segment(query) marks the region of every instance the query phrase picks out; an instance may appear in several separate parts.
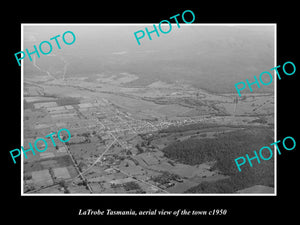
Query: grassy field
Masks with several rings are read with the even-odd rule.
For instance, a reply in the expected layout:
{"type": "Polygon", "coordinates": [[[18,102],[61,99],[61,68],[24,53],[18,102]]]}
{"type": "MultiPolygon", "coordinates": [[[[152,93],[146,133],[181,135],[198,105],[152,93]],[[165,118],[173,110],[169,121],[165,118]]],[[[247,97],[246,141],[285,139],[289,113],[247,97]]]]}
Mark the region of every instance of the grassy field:
{"type": "Polygon", "coordinates": [[[51,168],[60,167],[65,167],[72,166],[73,164],[71,159],[69,155],[64,155],[66,156],[54,157],[50,159],[42,159],[38,161],[28,162],[29,163],[24,163],[24,171],[26,171],[28,173],[35,171],[43,170],[51,168]]]}

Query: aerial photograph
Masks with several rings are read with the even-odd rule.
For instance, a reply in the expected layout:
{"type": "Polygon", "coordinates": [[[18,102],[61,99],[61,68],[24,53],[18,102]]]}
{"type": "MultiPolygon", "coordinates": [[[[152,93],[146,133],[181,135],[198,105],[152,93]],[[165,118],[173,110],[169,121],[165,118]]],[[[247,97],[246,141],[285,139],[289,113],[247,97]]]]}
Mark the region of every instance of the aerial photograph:
{"type": "MultiPolygon", "coordinates": [[[[23,50],[28,49],[32,54],[22,60],[23,85],[22,98],[23,145],[26,150],[39,138],[47,139],[48,147],[46,151],[27,152],[27,158],[22,158],[22,194],[28,195],[193,195],[224,194],[228,195],[259,194],[274,194],[276,187],[275,171],[276,165],[274,158],[258,163],[252,159],[253,166],[246,162],[238,171],[235,159],[246,154],[253,158],[253,151],[274,142],[275,122],[275,83],[265,86],[252,85],[253,92],[246,88],[238,95],[235,84],[247,80],[251,82],[264,71],[268,71],[275,66],[276,27],[272,24],[183,24],[178,28],[175,22],[170,33],[162,34],[151,33],[152,41],[146,36],[137,43],[134,32],[147,28],[154,29],[152,24],[22,24],[22,34],[23,50]],[[56,146],[45,136],[64,128],[71,132],[71,139],[65,143],[58,139],[57,134],[53,135],[56,146]],[[62,38],[65,31],[71,31],[76,38],[72,44],[65,44],[62,38]],[[50,54],[34,54],[34,45],[38,47],[42,41],[51,42],[52,49],[44,42],[43,51],[50,54]]],[[[72,42],[72,33],[67,33],[64,37],[68,43],[72,42]]],[[[38,142],[38,148],[43,149],[43,142],[38,142]]],[[[65,140],[65,132],[61,132],[61,139],[65,140]]]]}

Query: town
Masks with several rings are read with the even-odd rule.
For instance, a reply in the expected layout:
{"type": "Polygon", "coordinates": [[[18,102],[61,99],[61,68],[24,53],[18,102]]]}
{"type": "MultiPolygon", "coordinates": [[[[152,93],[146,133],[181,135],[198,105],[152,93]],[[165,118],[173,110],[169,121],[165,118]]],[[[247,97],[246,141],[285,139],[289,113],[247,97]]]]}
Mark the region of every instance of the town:
{"type": "MultiPolygon", "coordinates": [[[[42,138],[51,133],[64,128],[69,130],[72,136],[68,142],[57,142],[56,146],[48,145],[47,151],[26,152],[26,157],[21,153],[22,175],[22,194],[27,195],[170,195],[263,193],[274,195],[276,172],[276,162],[271,158],[256,166],[241,162],[244,158],[239,158],[238,163],[242,165],[242,171],[238,172],[234,159],[274,142],[275,124],[275,107],[274,85],[268,74],[261,74],[259,78],[265,86],[252,92],[258,82],[248,83],[250,91],[246,87],[246,78],[272,67],[278,73],[275,63],[276,28],[274,24],[251,25],[191,24],[197,19],[193,11],[187,9],[181,13],[168,15],[151,28],[142,28],[137,24],[96,24],[90,27],[85,24],[54,26],[40,26],[24,25],[24,48],[29,49],[41,40],[61,41],[53,35],[62,32],[65,44],[73,45],[56,52],[52,51],[49,42],[41,42],[39,47],[47,56],[39,58],[37,50],[29,53],[23,60],[22,105],[22,145],[27,150],[30,143],[36,143],[35,149],[44,149],[42,138]],[[242,96],[234,88],[234,82],[244,81],[237,84],[242,96]],[[136,34],[136,42],[144,41],[143,45],[137,45],[132,34],[136,34]],[[146,36],[151,40],[158,36],[159,40],[148,42],[146,36]]],[[[294,75],[293,64],[288,61],[282,67],[286,75],[294,75]]]]}
{"type": "MultiPolygon", "coordinates": [[[[47,151],[38,153],[33,157],[31,152],[27,152],[27,156],[24,160],[24,193],[50,193],[65,194],[70,193],[97,194],[125,193],[129,194],[158,193],[164,194],[173,193],[181,193],[204,181],[221,180],[229,177],[213,167],[215,162],[207,162],[197,165],[184,164],[170,158],[162,151],[167,146],[175,142],[183,142],[189,138],[204,139],[209,139],[221,133],[243,130],[247,126],[267,126],[272,123],[272,114],[265,116],[263,121],[252,115],[238,115],[248,111],[246,105],[255,103],[264,115],[268,107],[263,109],[264,102],[273,99],[265,95],[257,95],[257,97],[241,98],[238,111],[236,101],[232,102],[232,96],[228,95],[217,96],[189,88],[176,85],[163,90],[170,92],[157,96],[146,92],[142,97],[139,90],[137,95],[113,90],[107,82],[105,88],[73,78],[67,81],[59,80],[53,80],[46,83],[26,81],[24,91],[24,147],[54,130],[59,130],[67,127],[73,137],[67,143],[57,143],[55,147],[49,145],[47,151]],[[147,106],[142,109],[126,107],[123,104],[131,104],[136,100],[144,104],[151,104],[152,111],[154,105],[164,112],[160,115],[147,110],[147,106]],[[167,130],[196,125],[200,127],[182,132],[171,132],[167,130]],[[222,102],[223,107],[213,104],[203,105],[203,99],[214,98],[213,102],[222,102]],[[223,111],[227,109],[237,115],[233,117],[223,111]],[[195,107],[201,107],[201,111],[195,111],[195,107]],[[175,103],[177,110],[171,111],[175,103]]],[[[150,90],[160,89],[165,84],[160,84],[150,90]]],[[[46,79],[39,76],[40,80],[46,79]]]]}

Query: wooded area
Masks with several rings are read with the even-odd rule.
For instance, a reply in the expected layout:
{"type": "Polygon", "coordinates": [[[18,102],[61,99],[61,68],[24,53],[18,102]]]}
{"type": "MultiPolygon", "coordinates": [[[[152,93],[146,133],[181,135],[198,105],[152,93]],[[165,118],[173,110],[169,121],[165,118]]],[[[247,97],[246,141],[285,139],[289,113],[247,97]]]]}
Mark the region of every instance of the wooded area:
{"type": "Polygon", "coordinates": [[[180,142],[172,143],[163,149],[165,156],[179,162],[191,165],[195,165],[211,161],[216,161],[212,169],[219,170],[222,174],[230,176],[230,178],[213,182],[203,182],[199,185],[188,190],[187,192],[198,193],[224,193],[233,192],[253,185],[260,184],[270,186],[274,186],[274,163],[273,159],[266,161],[261,160],[259,165],[256,160],[253,160],[253,168],[248,163],[243,166],[243,171],[239,172],[234,161],[235,158],[248,154],[250,158],[254,156],[253,150],[258,150],[264,146],[268,146],[274,142],[271,137],[273,131],[260,128],[251,128],[240,131],[236,131],[222,134],[218,134],[217,138],[209,139],[195,139],[191,138],[180,142]]]}

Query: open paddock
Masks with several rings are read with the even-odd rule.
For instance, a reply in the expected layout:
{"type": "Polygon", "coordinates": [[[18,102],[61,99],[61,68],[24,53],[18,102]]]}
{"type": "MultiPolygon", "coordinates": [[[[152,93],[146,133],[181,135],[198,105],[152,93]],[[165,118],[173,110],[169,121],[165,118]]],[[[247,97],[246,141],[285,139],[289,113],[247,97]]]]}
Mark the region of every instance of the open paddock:
{"type": "MultiPolygon", "coordinates": [[[[107,148],[108,145],[109,147],[109,143],[106,145],[98,143],[92,142],[90,143],[86,143],[70,145],[69,148],[72,154],[75,158],[77,161],[86,160],[85,161],[90,158],[96,158],[100,156],[107,148]]],[[[112,141],[111,139],[111,141],[110,144],[112,141]]]]}
{"type": "Polygon", "coordinates": [[[69,155],[63,155],[65,156],[55,157],[54,157],[50,159],[44,159],[36,160],[32,162],[24,163],[24,170],[27,173],[35,171],[43,170],[51,168],[60,167],[64,167],[73,166],[73,165],[72,161],[69,155]]]}

